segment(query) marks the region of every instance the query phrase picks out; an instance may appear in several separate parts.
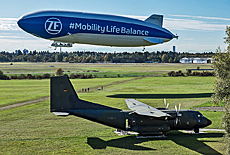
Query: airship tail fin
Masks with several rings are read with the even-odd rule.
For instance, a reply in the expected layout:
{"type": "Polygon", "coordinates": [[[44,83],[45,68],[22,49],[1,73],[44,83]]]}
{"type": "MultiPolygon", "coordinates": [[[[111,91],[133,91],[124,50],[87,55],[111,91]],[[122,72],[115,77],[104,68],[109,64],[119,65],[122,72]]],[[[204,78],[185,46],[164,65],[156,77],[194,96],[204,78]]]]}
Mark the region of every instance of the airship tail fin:
{"type": "Polygon", "coordinates": [[[145,20],[145,22],[148,22],[156,25],[162,27],[163,21],[163,15],[158,15],[154,14],[152,15],[145,20]]]}
{"type": "Polygon", "coordinates": [[[79,99],[77,94],[74,89],[68,77],[69,76],[54,76],[56,77],[51,77],[50,87],[50,111],[55,113],[55,115],[64,116],[65,116],[72,113],[71,112],[72,110],[81,109],[100,109],[113,110],[116,108],[109,107],[102,105],[94,103],[79,99]]]}

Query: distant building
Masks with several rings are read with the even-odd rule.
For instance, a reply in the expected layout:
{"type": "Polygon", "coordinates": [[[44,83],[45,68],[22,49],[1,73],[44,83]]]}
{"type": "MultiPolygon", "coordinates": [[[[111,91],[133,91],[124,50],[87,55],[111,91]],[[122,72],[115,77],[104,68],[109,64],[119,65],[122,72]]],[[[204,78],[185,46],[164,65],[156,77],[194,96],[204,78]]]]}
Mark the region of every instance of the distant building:
{"type": "Polygon", "coordinates": [[[183,63],[212,63],[213,59],[211,58],[185,58],[187,57],[180,59],[180,61],[178,62],[183,63]]]}
{"type": "Polygon", "coordinates": [[[173,46],[173,52],[176,52],[176,46],[173,46]]]}

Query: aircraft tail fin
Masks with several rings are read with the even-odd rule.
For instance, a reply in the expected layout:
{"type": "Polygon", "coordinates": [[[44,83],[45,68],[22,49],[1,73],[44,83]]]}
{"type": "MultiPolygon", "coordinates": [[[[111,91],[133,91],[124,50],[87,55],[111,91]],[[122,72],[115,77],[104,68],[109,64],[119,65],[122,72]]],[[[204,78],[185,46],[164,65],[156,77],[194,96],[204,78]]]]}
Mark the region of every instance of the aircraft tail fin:
{"type": "Polygon", "coordinates": [[[66,116],[70,114],[72,110],[81,109],[99,109],[114,110],[115,108],[110,107],[94,103],[79,99],[68,77],[69,76],[54,76],[56,77],[51,77],[50,90],[50,111],[59,116],[66,116]]]}
{"type": "Polygon", "coordinates": [[[70,96],[74,96],[75,100],[79,100],[77,95],[71,83],[70,82],[69,78],[65,76],[54,76],[56,77],[51,77],[50,87],[50,111],[53,112],[64,112],[67,110],[72,108],[72,104],[70,103],[69,98],[70,96]]]}
{"type": "Polygon", "coordinates": [[[154,14],[152,15],[145,20],[145,22],[148,22],[159,26],[162,27],[163,21],[163,15],[158,15],[154,14]]]}

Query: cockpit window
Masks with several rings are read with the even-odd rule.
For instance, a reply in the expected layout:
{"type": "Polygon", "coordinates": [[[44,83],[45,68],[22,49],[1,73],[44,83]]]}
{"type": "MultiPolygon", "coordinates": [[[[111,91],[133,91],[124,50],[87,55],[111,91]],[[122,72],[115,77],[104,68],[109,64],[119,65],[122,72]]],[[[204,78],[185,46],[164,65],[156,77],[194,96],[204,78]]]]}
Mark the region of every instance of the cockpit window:
{"type": "Polygon", "coordinates": [[[198,114],[198,118],[203,117],[203,116],[199,111],[198,114]]]}
{"type": "Polygon", "coordinates": [[[188,116],[193,119],[202,118],[203,116],[200,112],[194,111],[187,111],[188,116]]]}

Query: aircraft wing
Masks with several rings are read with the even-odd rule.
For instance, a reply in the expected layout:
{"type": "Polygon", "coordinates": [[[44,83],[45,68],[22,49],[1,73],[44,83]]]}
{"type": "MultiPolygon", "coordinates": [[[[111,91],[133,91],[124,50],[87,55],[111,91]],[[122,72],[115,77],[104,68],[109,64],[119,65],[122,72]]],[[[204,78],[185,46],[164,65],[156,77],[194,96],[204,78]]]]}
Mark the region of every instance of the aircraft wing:
{"type": "Polygon", "coordinates": [[[128,107],[128,108],[132,110],[136,113],[140,115],[150,116],[155,117],[163,117],[170,116],[169,114],[162,112],[162,111],[147,105],[138,101],[134,99],[127,99],[125,100],[128,107]]]}

